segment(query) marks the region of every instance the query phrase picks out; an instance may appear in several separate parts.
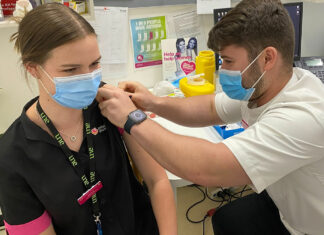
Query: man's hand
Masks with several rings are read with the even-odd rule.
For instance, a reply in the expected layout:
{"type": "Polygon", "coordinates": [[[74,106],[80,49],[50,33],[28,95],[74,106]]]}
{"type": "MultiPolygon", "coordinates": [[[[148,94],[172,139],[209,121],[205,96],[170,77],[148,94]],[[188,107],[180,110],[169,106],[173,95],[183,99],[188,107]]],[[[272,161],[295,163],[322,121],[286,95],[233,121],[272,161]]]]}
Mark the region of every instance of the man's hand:
{"type": "Polygon", "coordinates": [[[115,125],[119,127],[123,128],[127,120],[128,114],[136,109],[136,108],[129,96],[129,94],[125,92],[121,89],[114,87],[110,85],[106,85],[101,88],[99,88],[98,92],[97,99],[100,103],[99,102],[99,107],[101,110],[102,115],[106,117],[115,125]]]}
{"type": "Polygon", "coordinates": [[[144,111],[152,111],[154,102],[156,101],[158,97],[154,96],[150,91],[141,84],[137,82],[131,81],[128,81],[124,82],[119,82],[118,87],[126,92],[129,92],[129,96],[130,95],[132,100],[136,106],[144,111]]]}

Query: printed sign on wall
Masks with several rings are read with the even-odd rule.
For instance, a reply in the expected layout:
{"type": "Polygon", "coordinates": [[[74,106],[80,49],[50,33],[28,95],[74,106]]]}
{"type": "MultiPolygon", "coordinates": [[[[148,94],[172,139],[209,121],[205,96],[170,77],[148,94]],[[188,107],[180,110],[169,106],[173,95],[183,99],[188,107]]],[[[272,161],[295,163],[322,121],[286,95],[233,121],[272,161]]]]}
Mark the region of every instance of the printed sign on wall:
{"type": "Polygon", "coordinates": [[[132,42],[134,55],[135,69],[142,68],[162,64],[161,40],[166,38],[165,16],[157,16],[159,17],[154,17],[135,19],[130,20],[131,33],[132,37],[132,42]]]}
{"type": "Polygon", "coordinates": [[[162,46],[163,64],[162,68],[164,81],[165,80],[172,82],[182,78],[186,76],[195,74],[196,65],[195,63],[195,59],[197,55],[197,49],[198,45],[196,37],[191,37],[189,38],[180,38],[168,39],[162,40],[162,46]]]}

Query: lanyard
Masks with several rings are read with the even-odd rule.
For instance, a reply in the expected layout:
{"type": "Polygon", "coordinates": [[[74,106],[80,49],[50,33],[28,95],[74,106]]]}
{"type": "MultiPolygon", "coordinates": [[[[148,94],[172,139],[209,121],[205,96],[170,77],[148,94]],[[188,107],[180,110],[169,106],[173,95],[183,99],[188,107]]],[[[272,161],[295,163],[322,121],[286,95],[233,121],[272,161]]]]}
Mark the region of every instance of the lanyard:
{"type": "Polygon", "coordinates": [[[97,226],[97,234],[102,234],[101,223],[100,218],[101,214],[96,193],[102,186],[101,182],[99,180],[95,185],[94,182],[96,181],[95,170],[95,158],[93,140],[91,133],[90,124],[90,112],[87,113],[88,107],[83,109],[84,124],[86,132],[87,144],[89,156],[89,169],[90,181],[89,181],[84,169],[82,169],[79,163],[75,158],[73,154],[69,148],[68,148],[60,134],[53,124],[49,118],[40,106],[39,101],[37,101],[37,110],[41,118],[53,135],[62,150],[73,168],[78,175],[81,179],[83,183],[87,190],[78,200],[79,204],[82,205],[85,201],[91,197],[94,220],[97,226]]]}

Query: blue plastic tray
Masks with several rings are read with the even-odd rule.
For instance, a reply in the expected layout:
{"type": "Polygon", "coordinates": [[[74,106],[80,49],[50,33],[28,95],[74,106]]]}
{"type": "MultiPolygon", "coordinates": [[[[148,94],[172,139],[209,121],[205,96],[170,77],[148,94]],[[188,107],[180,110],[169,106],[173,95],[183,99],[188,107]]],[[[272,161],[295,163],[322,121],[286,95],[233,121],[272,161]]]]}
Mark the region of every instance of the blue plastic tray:
{"type": "Polygon", "coordinates": [[[230,130],[226,130],[226,125],[222,126],[214,125],[216,126],[213,126],[217,131],[223,139],[225,139],[241,132],[245,130],[244,129],[243,127],[241,128],[234,129],[230,130]]]}

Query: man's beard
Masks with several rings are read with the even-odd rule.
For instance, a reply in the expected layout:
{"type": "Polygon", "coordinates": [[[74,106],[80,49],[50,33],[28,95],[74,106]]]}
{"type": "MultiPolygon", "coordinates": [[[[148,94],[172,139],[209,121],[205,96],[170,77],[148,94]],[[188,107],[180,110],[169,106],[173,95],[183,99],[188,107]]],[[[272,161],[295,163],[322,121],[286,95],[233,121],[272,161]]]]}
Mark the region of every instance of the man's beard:
{"type": "MultiPolygon", "coordinates": [[[[242,84],[246,89],[251,88],[260,77],[261,77],[262,73],[258,65],[256,63],[252,65],[251,66],[246,73],[246,80],[244,80],[248,82],[248,84],[242,84]]],[[[256,102],[262,95],[261,91],[262,91],[263,84],[262,77],[261,80],[254,86],[255,90],[249,100],[248,108],[255,108],[256,104],[256,102]]]]}

